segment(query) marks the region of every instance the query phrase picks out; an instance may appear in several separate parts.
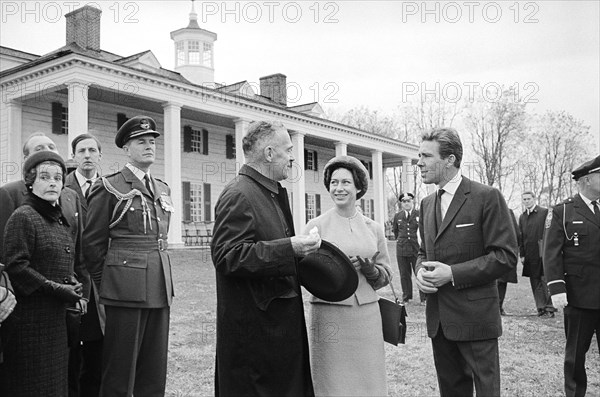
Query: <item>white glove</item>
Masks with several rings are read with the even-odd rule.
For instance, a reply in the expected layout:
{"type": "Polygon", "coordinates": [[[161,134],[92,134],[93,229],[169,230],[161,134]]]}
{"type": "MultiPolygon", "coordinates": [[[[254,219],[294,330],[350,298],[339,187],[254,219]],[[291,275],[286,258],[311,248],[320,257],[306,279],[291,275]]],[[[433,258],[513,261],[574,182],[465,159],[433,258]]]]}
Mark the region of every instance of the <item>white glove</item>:
{"type": "Polygon", "coordinates": [[[309,235],[318,239],[318,247],[320,247],[321,243],[321,238],[319,234],[318,228],[315,226],[309,231],[309,235]]]}
{"type": "Polygon", "coordinates": [[[563,308],[568,304],[567,295],[566,293],[558,293],[560,294],[552,295],[551,297],[554,308],[561,309],[563,308]]]}

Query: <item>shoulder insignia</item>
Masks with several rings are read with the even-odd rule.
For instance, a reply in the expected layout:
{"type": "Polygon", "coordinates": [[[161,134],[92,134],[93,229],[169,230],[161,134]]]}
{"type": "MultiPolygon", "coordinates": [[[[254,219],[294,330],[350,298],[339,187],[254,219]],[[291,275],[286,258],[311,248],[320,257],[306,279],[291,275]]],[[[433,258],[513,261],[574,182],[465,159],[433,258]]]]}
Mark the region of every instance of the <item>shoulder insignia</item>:
{"type": "Polygon", "coordinates": [[[553,215],[553,211],[551,209],[546,216],[545,224],[545,228],[548,229],[550,228],[552,220],[553,215]]]}

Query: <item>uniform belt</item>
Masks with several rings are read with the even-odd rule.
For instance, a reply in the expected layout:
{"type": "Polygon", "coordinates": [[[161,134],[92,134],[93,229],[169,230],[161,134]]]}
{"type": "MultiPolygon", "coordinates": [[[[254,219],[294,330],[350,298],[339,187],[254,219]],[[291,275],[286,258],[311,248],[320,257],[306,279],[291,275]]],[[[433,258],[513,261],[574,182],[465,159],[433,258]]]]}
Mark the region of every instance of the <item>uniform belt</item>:
{"type": "Polygon", "coordinates": [[[153,250],[166,251],[168,248],[168,241],[164,239],[150,240],[143,240],[141,241],[133,239],[112,239],[110,243],[110,248],[122,249],[126,249],[136,251],[149,251],[153,250]]]}

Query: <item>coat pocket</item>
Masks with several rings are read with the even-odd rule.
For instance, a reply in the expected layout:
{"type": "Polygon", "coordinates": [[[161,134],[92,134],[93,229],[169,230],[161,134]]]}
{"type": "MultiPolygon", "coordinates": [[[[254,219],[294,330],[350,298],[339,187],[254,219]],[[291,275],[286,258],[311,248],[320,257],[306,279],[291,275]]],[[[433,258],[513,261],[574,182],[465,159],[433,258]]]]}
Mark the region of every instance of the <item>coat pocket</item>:
{"type": "Polygon", "coordinates": [[[147,297],[146,284],[146,277],[148,262],[148,252],[116,250],[109,252],[103,272],[102,280],[100,290],[100,297],[112,300],[135,302],[145,302],[147,297]]]}
{"type": "Polygon", "coordinates": [[[471,288],[466,291],[467,299],[471,301],[476,300],[492,298],[498,298],[498,292],[497,288],[496,283],[491,283],[493,284],[488,284],[481,286],[471,288]]]}

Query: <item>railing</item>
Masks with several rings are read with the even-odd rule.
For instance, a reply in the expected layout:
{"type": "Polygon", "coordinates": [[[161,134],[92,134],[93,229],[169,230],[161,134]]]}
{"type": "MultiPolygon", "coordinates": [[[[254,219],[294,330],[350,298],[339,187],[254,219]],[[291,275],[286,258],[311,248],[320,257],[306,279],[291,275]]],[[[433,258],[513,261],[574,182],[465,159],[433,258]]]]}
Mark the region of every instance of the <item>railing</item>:
{"type": "Polygon", "coordinates": [[[212,231],[214,226],[214,222],[186,222],[182,224],[182,235],[184,242],[185,246],[208,247],[212,240],[212,231]]]}

